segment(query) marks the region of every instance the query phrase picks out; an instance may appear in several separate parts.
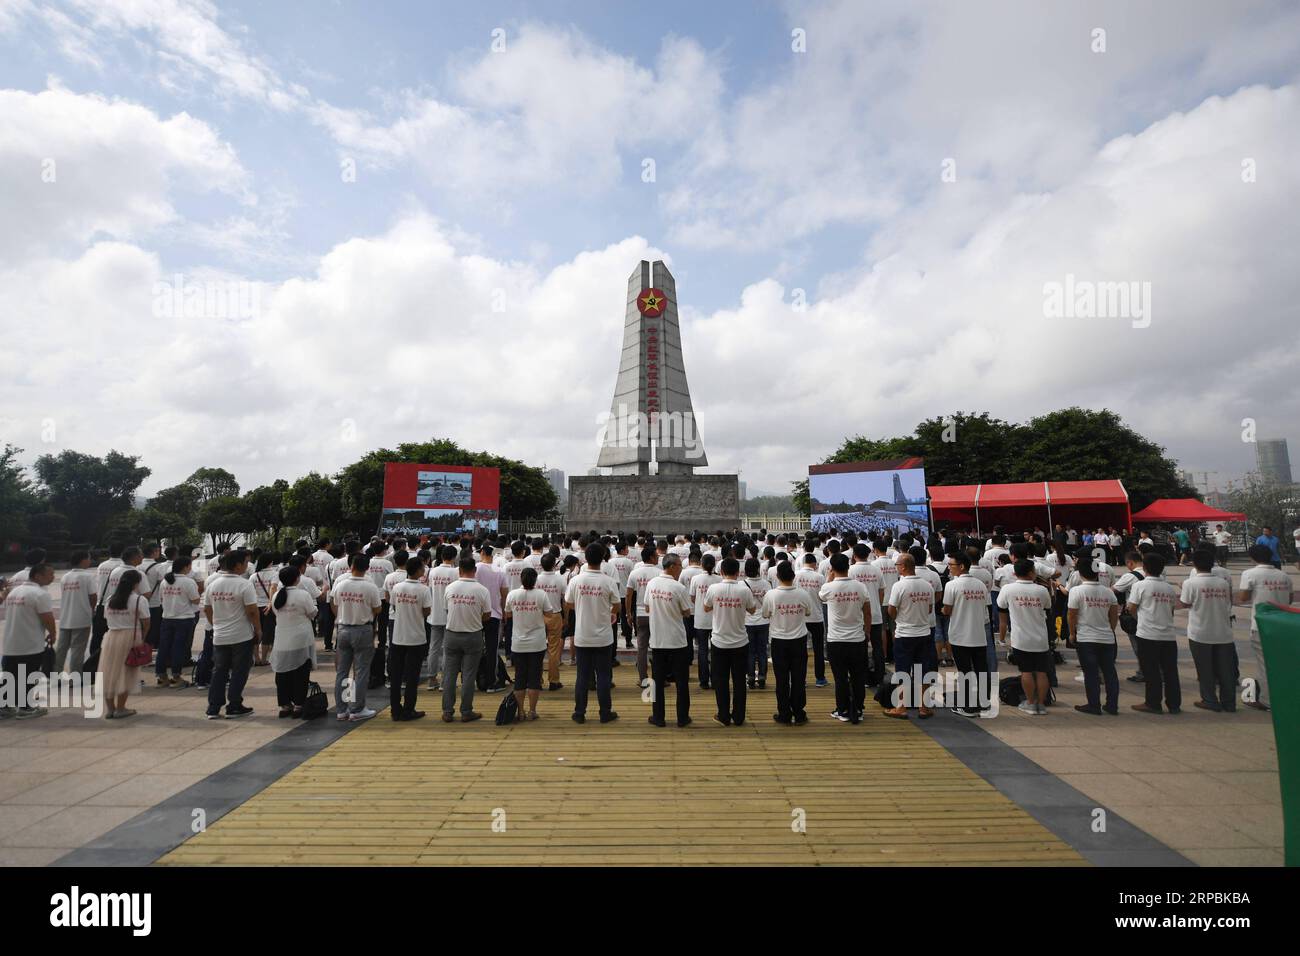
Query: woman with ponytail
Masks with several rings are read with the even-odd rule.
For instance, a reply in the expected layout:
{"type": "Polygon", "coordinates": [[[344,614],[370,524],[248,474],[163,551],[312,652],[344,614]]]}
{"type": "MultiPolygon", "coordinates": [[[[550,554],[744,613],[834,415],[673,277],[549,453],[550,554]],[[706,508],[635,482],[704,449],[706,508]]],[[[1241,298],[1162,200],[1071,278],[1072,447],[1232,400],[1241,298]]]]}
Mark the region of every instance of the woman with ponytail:
{"type": "Polygon", "coordinates": [[[289,565],[279,571],[279,588],[271,602],[271,619],[277,622],[274,627],[274,640],[268,660],[275,676],[280,718],[301,717],[308,687],[308,676],[314,664],[315,649],[312,623],[318,612],[316,601],[306,589],[298,586],[301,572],[295,565],[289,565]]]}
{"type": "Polygon", "coordinates": [[[164,576],[159,588],[162,612],[157,667],[158,687],[185,688],[190,684],[179,676],[191,654],[193,635],[201,605],[198,585],[189,575],[192,565],[192,557],[179,555],[171,562],[171,568],[164,576]]]}
{"type": "Polygon", "coordinates": [[[264,666],[269,664],[270,649],[274,642],[276,623],[276,617],[271,611],[271,604],[277,588],[277,570],[274,564],[277,556],[274,552],[267,550],[260,553],[256,559],[255,571],[251,575],[255,597],[261,619],[262,640],[254,645],[254,666],[264,666]]]}
{"type": "Polygon", "coordinates": [[[108,601],[104,617],[108,628],[101,645],[99,667],[101,686],[100,692],[105,704],[105,718],[112,719],[134,716],[137,712],[126,708],[127,697],[139,680],[139,666],[127,666],[128,655],[134,647],[145,642],[150,620],[150,614],[147,597],[136,592],[143,578],[139,571],[129,567],[118,578],[116,587],[108,601]]]}

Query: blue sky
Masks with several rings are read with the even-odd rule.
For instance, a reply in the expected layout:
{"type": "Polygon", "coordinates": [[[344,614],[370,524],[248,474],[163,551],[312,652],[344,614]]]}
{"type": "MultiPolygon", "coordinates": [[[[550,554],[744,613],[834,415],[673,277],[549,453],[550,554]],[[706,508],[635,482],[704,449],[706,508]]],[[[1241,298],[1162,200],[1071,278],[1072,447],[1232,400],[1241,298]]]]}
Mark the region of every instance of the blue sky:
{"type": "Polygon", "coordinates": [[[1244,421],[1264,436],[1292,437],[1299,411],[1294,327],[1296,218],[1300,4],[758,3],[215,4],[204,0],[0,0],[0,215],[25,227],[0,240],[0,310],[45,333],[0,357],[0,435],[34,455],[61,447],[140,454],[155,471],[146,491],[176,482],[201,464],[229,466],[246,485],[338,467],[370,448],[435,434],[581,474],[595,459],[597,416],[607,408],[618,358],[623,283],[641,256],[670,258],[681,296],[686,366],[712,471],[740,471],[752,490],[781,491],[850,434],[899,435],[933,414],[985,410],[1016,421],[1069,404],[1113,408],[1190,468],[1237,478],[1254,464],[1244,421]],[[1065,278],[1151,286],[1150,324],[1101,315],[1047,319],[1043,285],[1065,278]],[[254,314],[158,315],[157,284],[179,273],[190,283],[242,282],[257,291],[254,314]]]}

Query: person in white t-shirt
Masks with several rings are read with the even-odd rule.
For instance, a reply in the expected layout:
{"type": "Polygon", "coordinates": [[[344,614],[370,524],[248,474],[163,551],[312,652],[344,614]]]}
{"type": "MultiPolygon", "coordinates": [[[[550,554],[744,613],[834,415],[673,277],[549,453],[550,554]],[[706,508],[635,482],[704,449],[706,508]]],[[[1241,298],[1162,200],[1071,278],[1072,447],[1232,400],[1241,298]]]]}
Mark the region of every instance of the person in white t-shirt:
{"type": "Polygon", "coordinates": [[[510,623],[512,662],[515,668],[514,689],[517,705],[516,722],[538,720],[537,703],[540,696],[544,660],[547,650],[547,627],[546,616],[551,603],[549,595],[537,586],[538,572],[525,561],[519,575],[519,586],[509,591],[503,606],[503,617],[510,623]]]}
{"type": "Polygon", "coordinates": [[[865,705],[865,693],[868,677],[867,637],[874,622],[869,592],[865,585],[849,576],[850,567],[847,555],[838,552],[830,558],[830,578],[820,591],[818,597],[826,607],[827,653],[835,684],[836,709],[830,714],[833,719],[856,724],[861,722],[865,705]]]}
{"type": "Polygon", "coordinates": [[[1051,607],[1051,597],[1046,587],[1036,583],[1035,561],[1023,556],[1013,563],[1014,580],[1000,589],[998,598],[999,616],[999,643],[1006,643],[1009,630],[1011,646],[1014,650],[1025,699],[1017,708],[1028,716],[1041,716],[1047,713],[1045,704],[1050,688],[1049,676],[1050,650],[1047,627],[1047,616],[1051,607]]]}
{"type": "Polygon", "coordinates": [[[539,565],[540,569],[535,586],[547,596],[547,606],[544,613],[544,624],[546,635],[546,664],[548,680],[547,691],[561,690],[564,686],[560,681],[560,666],[564,643],[564,596],[567,584],[562,574],[556,571],[556,555],[548,553],[542,556],[539,565]]]}
{"type": "Polygon", "coordinates": [[[977,717],[989,712],[991,697],[997,691],[991,687],[988,669],[987,632],[988,608],[990,601],[988,588],[983,581],[972,573],[971,559],[968,554],[959,551],[949,555],[949,580],[945,586],[942,601],[942,612],[948,622],[948,641],[963,681],[961,697],[951,710],[960,716],[977,717]]]}
{"type": "Polygon", "coordinates": [[[1140,666],[1145,677],[1145,701],[1131,706],[1137,712],[1157,714],[1162,712],[1162,697],[1170,713],[1177,714],[1181,709],[1181,686],[1177,666],[1177,643],[1173,620],[1178,593],[1163,577],[1165,558],[1157,553],[1149,552],[1142,559],[1144,579],[1136,582],[1128,591],[1126,610],[1137,618],[1136,640],[1140,666]]]}
{"type": "Polygon", "coordinates": [[[1253,698],[1245,701],[1246,705],[1259,710],[1269,710],[1265,665],[1255,612],[1263,604],[1274,603],[1286,606],[1290,604],[1293,592],[1290,576],[1273,565],[1271,549],[1267,545],[1256,544],[1247,549],[1254,566],[1242,572],[1236,599],[1238,603],[1251,606],[1251,628],[1249,641],[1255,662],[1255,691],[1253,698]]]}
{"type": "MultiPolygon", "coordinates": [[[[45,652],[56,641],[56,626],[52,598],[48,590],[55,577],[51,565],[41,562],[29,568],[26,580],[9,589],[3,604],[5,613],[3,642],[0,648],[2,667],[17,698],[17,707],[10,707],[8,700],[0,701],[0,716],[24,719],[42,716],[48,712],[35,696],[35,689],[27,677],[42,671],[45,652]]],[[[144,613],[147,619],[147,602],[144,613]]],[[[113,701],[107,700],[111,709],[113,701]]]]}
{"type": "Polygon", "coordinates": [[[58,637],[55,649],[55,671],[60,674],[80,672],[84,662],[98,596],[96,589],[96,572],[90,568],[90,553],[81,549],[70,555],[70,569],[60,581],[61,592],[58,637]]]}
{"type": "Polygon", "coordinates": [[[739,579],[740,565],[735,557],[726,557],[721,563],[722,580],[709,586],[705,594],[704,610],[711,615],[710,647],[712,656],[711,675],[717,706],[714,721],[723,726],[743,726],[745,720],[747,685],[745,678],[749,652],[745,618],[757,608],[758,603],[749,587],[739,579]]]}
{"type": "Polygon", "coordinates": [[[375,623],[383,606],[379,588],[367,578],[371,557],[354,549],[351,559],[349,574],[336,579],[330,589],[329,596],[335,619],[335,693],[336,719],[362,721],[375,716],[375,711],[365,705],[375,651],[375,623]]]}
{"type": "Polygon", "coordinates": [[[676,723],[679,728],[688,726],[692,721],[690,715],[689,669],[692,650],[684,619],[693,613],[693,606],[685,586],[680,583],[682,568],[680,555],[673,553],[664,555],[662,571],[645,587],[645,599],[649,614],[651,665],[654,694],[649,724],[660,727],[666,726],[665,711],[665,685],[670,682],[674,685],[676,698],[676,723]]]}
{"type": "Polygon", "coordinates": [[[1179,606],[1188,609],[1187,631],[1189,646],[1197,672],[1200,698],[1193,703],[1198,708],[1218,712],[1236,710],[1236,665],[1231,625],[1233,595],[1231,582],[1214,573],[1214,553],[1207,548],[1195,550],[1192,555],[1193,573],[1183,582],[1179,596],[1179,606]]]}
{"type": "MultiPolygon", "coordinates": [[[[827,579],[818,569],[818,558],[813,552],[806,552],[803,556],[803,566],[797,571],[795,581],[796,585],[805,589],[812,599],[815,613],[806,622],[813,648],[813,656],[815,683],[818,687],[829,686],[825,674],[825,625],[824,616],[825,608],[820,599],[819,594],[827,579]]],[[[868,676],[869,684],[875,676],[874,672],[868,676]]],[[[880,663],[883,668],[883,655],[880,663]]]]}
{"type": "Polygon", "coordinates": [[[172,562],[159,587],[162,614],[158,652],[159,664],[169,676],[168,687],[180,689],[190,686],[181,676],[192,651],[194,632],[202,606],[199,586],[190,575],[194,561],[189,555],[179,555],[172,562]]]}
{"type": "MultiPolygon", "coordinates": [[[[628,542],[620,537],[615,546],[616,553],[610,562],[615,572],[621,595],[625,594],[628,588],[629,577],[637,563],[628,555],[628,542]]],[[[629,618],[627,604],[620,601],[618,626],[621,631],[626,647],[630,649],[634,646],[633,618],[629,618]]]]}
{"type": "Polygon", "coordinates": [[[126,567],[121,573],[107,601],[105,617],[108,628],[100,648],[99,667],[100,692],[105,702],[105,719],[118,719],[132,717],[136,712],[126,707],[127,698],[139,681],[139,665],[129,664],[130,655],[134,648],[146,643],[150,614],[147,595],[140,593],[144,575],[132,567],[126,567]]]}
{"type": "Polygon", "coordinates": [[[872,560],[870,547],[860,542],[852,547],[852,562],[849,569],[850,578],[860,581],[867,589],[872,611],[872,625],[869,633],[870,655],[868,667],[867,687],[877,686],[885,671],[884,649],[883,606],[887,600],[888,592],[885,587],[885,576],[872,560]]]}
{"type": "Polygon", "coordinates": [[[772,717],[777,723],[802,725],[807,722],[806,705],[807,650],[808,622],[815,616],[820,619],[820,601],[810,595],[807,589],[797,584],[795,570],[789,561],[780,561],[776,567],[777,587],[767,591],[763,599],[762,614],[770,623],[771,654],[776,685],[777,712],[772,717]]]}
{"type": "Polygon", "coordinates": [[[253,661],[253,642],[261,639],[261,621],[253,584],[243,576],[248,567],[248,552],[230,549],[221,556],[221,571],[206,582],[203,597],[205,618],[211,626],[213,637],[213,672],[208,688],[207,719],[222,719],[221,708],[225,705],[225,718],[230,719],[248,716],[254,709],[243,704],[243,693],[253,661]]]}
{"type": "Polygon", "coordinates": [[[1074,706],[1078,712],[1094,715],[1118,713],[1119,679],[1115,665],[1117,648],[1115,631],[1119,610],[1118,600],[1110,586],[1101,580],[1097,561],[1088,559],[1086,554],[1078,563],[1070,578],[1067,600],[1069,632],[1083,672],[1087,704],[1074,706]],[[1105,704],[1101,699],[1101,689],[1104,682],[1105,704]]]}
{"type": "Polygon", "coordinates": [[[754,611],[747,614],[745,623],[748,640],[747,679],[748,689],[765,689],[769,660],[769,625],[762,615],[762,602],[771,585],[763,574],[761,560],[749,557],[744,563],[744,582],[754,595],[757,606],[754,611]]]}
{"type": "Polygon", "coordinates": [[[312,622],[317,615],[316,592],[300,586],[303,579],[303,570],[309,558],[302,555],[302,561],[289,563],[278,571],[276,588],[270,610],[276,621],[274,642],[268,654],[269,665],[274,673],[280,718],[301,718],[308,693],[309,675],[315,663],[315,648],[312,622]]]}
{"type": "Polygon", "coordinates": [[[434,551],[439,563],[429,571],[427,581],[431,594],[431,607],[428,618],[430,635],[430,642],[427,660],[428,690],[437,691],[441,689],[439,675],[443,673],[443,651],[447,619],[445,596],[445,588],[459,577],[456,561],[457,549],[449,545],[436,545],[434,551]]]}
{"type": "Polygon", "coordinates": [[[427,657],[427,642],[428,620],[433,604],[432,590],[426,582],[424,562],[419,556],[407,554],[403,564],[405,579],[386,585],[393,627],[390,649],[390,715],[394,721],[407,722],[421,719],[426,712],[416,709],[421,665],[427,657]]]}
{"type": "Polygon", "coordinates": [[[636,663],[639,685],[643,688],[649,686],[649,618],[644,596],[646,586],[660,573],[654,548],[647,547],[642,549],[640,562],[632,569],[627,579],[625,593],[626,616],[635,622],[636,644],[637,651],[636,663]]]}
{"type": "Polygon", "coordinates": [[[909,553],[900,553],[896,561],[899,577],[890,590],[888,608],[895,627],[894,645],[895,684],[902,684],[901,691],[896,687],[894,694],[895,706],[885,710],[887,716],[907,720],[911,707],[917,707],[919,717],[929,718],[935,713],[926,700],[926,685],[939,670],[934,639],[934,617],[935,589],[930,580],[917,574],[916,559],[909,553]]]}
{"type": "Polygon", "coordinates": [[[709,587],[723,579],[715,571],[717,560],[712,553],[703,554],[700,560],[700,573],[691,578],[687,590],[694,609],[692,633],[694,634],[698,684],[700,690],[708,690],[712,688],[712,680],[710,646],[712,619],[711,614],[704,610],[705,596],[709,587]]]}
{"type": "MultiPolygon", "coordinates": [[[[565,597],[565,609],[574,616],[574,643],[577,666],[575,681],[575,708],[571,718],[578,723],[585,723],[590,684],[594,675],[601,724],[619,719],[612,707],[612,670],[611,649],[614,643],[613,624],[617,621],[618,605],[622,597],[616,577],[604,573],[601,568],[606,559],[607,550],[605,544],[594,542],[586,546],[586,566],[568,582],[565,597]]],[[[629,582],[629,593],[635,596],[629,582]]]]}
{"type": "MultiPolygon", "coordinates": [[[[463,723],[482,719],[482,713],[473,710],[476,676],[487,650],[485,624],[494,619],[493,595],[487,586],[477,580],[482,568],[491,566],[467,555],[458,560],[458,578],[446,586],[443,596],[446,607],[446,630],[444,638],[444,657],[442,721],[450,723],[454,721],[457,679],[461,687],[461,719],[463,723]]],[[[493,588],[497,580],[493,577],[493,588]]]]}

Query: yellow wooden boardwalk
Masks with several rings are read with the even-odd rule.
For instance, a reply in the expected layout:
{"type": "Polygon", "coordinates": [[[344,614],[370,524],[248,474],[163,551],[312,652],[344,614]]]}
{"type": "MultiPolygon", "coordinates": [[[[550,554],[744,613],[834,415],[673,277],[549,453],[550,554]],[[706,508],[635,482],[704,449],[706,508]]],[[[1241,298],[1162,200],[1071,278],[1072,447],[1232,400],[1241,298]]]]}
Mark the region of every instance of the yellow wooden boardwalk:
{"type": "MultiPolygon", "coordinates": [[[[393,724],[386,712],[334,743],[161,859],[163,864],[616,865],[724,864],[985,865],[1080,865],[1079,855],[911,723],[886,719],[872,703],[862,727],[830,720],[831,690],[810,688],[810,723],[799,728],[774,724],[772,690],[750,692],[750,718],[742,728],[721,728],[712,722],[712,693],[693,694],[694,725],[658,729],[646,723],[649,707],[630,685],[614,690],[620,721],[601,726],[592,710],[585,726],[570,721],[572,694],[567,688],[542,697],[540,720],[502,729],[490,721],[500,697],[479,695],[482,722],[448,725],[436,719],[438,702],[421,693],[430,716],[414,724],[393,724]]],[[[626,686],[634,671],[616,670],[626,686]]]]}

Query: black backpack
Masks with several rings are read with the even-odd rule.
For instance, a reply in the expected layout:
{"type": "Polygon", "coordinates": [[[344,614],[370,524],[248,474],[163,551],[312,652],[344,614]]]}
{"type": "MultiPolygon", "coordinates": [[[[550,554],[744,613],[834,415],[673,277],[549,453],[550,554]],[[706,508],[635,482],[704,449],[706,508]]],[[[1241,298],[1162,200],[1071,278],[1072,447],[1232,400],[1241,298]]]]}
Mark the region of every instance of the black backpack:
{"type": "MultiPolygon", "coordinates": [[[[1121,604],[1120,612],[1118,621],[1119,625],[1124,632],[1131,637],[1136,635],[1137,625],[1137,620],[1135,616],[1128,613],[1127,608],[1127,596],[1121,604]]],[[[1143,572],[1133,571],[1131,572],[1139,581],[1144,579],[1143,572]]]]}
{"type": "Polygon", "coordinates": [[[313,719],[323,716],[327,713],[329,705],[327,696],[318,683],[311,681],[308,685],[307,693],[302,711],[302,719],[307,720],[313,719]]]}
{"type": "Polygon", "coordinates": [[[503,698],[498,708],[495,719],[495,724],[499,726],[515,723],[518,712],[518,701],[515,693],[506,693],[503,698]]]}

